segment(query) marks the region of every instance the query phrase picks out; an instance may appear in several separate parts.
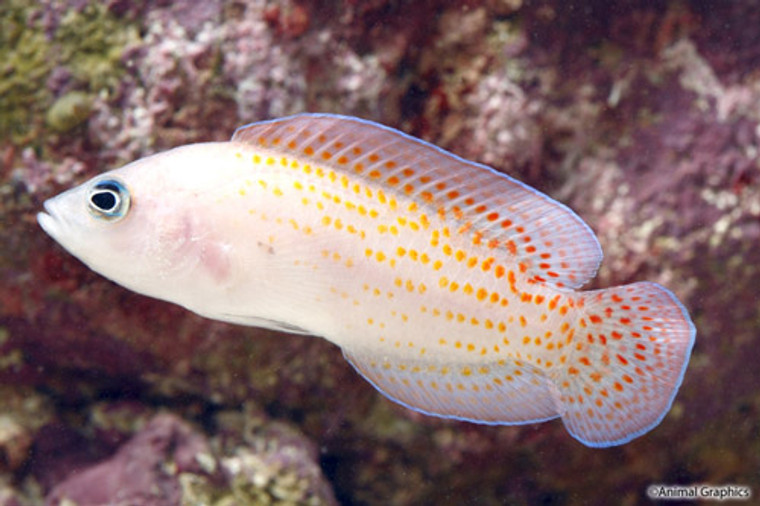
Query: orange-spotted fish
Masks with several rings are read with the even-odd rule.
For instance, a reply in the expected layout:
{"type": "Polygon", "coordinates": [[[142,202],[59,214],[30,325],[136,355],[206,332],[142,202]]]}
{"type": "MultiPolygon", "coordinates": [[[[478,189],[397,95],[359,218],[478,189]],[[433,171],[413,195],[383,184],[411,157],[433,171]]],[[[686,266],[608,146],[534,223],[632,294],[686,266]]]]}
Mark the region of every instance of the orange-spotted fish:
{"type": "Polygon", "coordinates": [[[603,255],[592,230],[570,209],[520,182],[387,127],[359,119],[325,114],[306,114],[244,126],[229,141],[187,145],[137,161],[101,175],[46,202],[37,220],[46,232],[95,271],[136,292],[177,303],[201,315],[228,322],[321,336],[338,345],[359,373],[390,399],[422,413],[486,424],[524,424],[560,417],[571,434],[586,445],[600,447],[623,444],[655,427],[666,414],[681,383],[696,333],[686,310],[669,290],[649,281],[594,291],[578,291],[596,272],[603,255]]]}

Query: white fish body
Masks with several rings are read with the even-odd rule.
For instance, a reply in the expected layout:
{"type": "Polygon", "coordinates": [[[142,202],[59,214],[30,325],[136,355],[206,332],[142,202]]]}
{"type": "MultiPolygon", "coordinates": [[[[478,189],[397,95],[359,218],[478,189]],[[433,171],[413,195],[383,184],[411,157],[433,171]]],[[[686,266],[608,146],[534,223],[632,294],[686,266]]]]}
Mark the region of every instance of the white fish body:
{"type": "Polygon", "coordinates": [[[493,424],[529,423],[561,416],[572,435],[589,446],[620,445],[656,426],[670,407],[687,365],[696,332],[685,310],[669,291],[651,282],[588,292],[575,291],[595,274],[602,253],[592,231],[567,207],[508,177],[380,125],[341,116],[307,114],[241,127],[230,142],[193,144],[142,159],[100,176],[48,201],[38,220],[47,233],[92,269],[136,292],[174,302],[208,318],[321,336],[340,346],[355,368],[385,395],[413,409],[435,415],[493,424]]]}

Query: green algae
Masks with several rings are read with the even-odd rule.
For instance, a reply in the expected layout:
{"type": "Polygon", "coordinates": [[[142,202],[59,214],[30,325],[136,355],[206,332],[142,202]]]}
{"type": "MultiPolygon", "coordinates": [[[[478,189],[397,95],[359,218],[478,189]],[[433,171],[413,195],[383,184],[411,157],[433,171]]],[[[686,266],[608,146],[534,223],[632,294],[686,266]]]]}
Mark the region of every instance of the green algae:
{"type": "Polygon", "coordinates": [[[45,86],[45,80],[51,69],[51,63],[47,60],[49,49],[49,42],[45,40],[45,36],[40,27],[29,29],[26,20],[28,11],[33,3],[20,0],[9,0],[0,13],[0,138],[21,136],[30,129],[35,112],[41,105],[49,102],[50,94],[45,86]]]}
{"type": "Polygon", "coordinates": [[[92,99],[88,94],[78,91],[74,91],[66,94],[55,101],[52,106],[48,109],[46,117],[46,124],[56,132],[63,133],[71,130],[83,123],[89,118],[92,108],[92,99]]]}
{"type": "MultiPolygon", "coordinates": [[[[66,88],[79,90],[78,102],[82,105],[85,95],[88,101],[102,93],[110,94],[115,91],[125,70],[120,60],[124,49],[130,42],[138,40],[137,27],[118,20],[101,4],[93,2],[82,9],[65,11],[54,28],[46,28],[38,14],[41,8],[38,3],[30,0],[7,0],[0,12],[0,138],[20,143],[31,138],[41,138],[40,134],[44,127],[42,120],[56,100],[57,91],[48,84],[53,71],[58,70],[67,77],[66,88]]],[[[82,111],[88,109],[64,103],[53,113],[54,117],[51,127],[60,133],[82,123],[82,111]]]]}

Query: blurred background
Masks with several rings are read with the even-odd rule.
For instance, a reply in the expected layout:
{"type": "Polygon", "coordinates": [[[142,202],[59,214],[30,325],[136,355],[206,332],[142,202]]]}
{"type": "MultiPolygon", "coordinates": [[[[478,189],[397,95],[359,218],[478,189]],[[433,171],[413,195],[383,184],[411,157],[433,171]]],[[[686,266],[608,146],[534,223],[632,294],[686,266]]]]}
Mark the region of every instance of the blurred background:
{"type": "Polygon", "coordinates": [[[646,504],[649,484],[744,484],[760,494],[760,11],[753,0],[730,1],[400,0],[158,0],[3,0],[0,4],[0,506],[44,504],[197,505],[305,504],[310,505],[627,505],[646,504]],[[516,427],[487,427],[423,416],[391,403],[353,372],[337,348],[322,340],[209,322],[182,309],[128,292],[95,274],[56,245],[35,223],[43,200],[104,171],[149,154],[186,143],[226,139],[242,124],[304,111],[323,111],[359,116],[392,126],[516,177],[574,208],[597,233],[606,255],[592,289],[642,280],[660,281],[684,301],[698,328],[693,356],[673,408],[656,429],[626,445],[608,449],[588,449],[569,436],[559,421],[516,427]]]}

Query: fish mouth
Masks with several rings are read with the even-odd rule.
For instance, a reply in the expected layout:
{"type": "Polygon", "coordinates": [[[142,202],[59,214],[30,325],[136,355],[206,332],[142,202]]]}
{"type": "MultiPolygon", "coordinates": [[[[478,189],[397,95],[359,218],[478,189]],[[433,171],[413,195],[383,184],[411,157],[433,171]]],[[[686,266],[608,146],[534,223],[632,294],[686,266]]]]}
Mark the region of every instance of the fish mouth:
{"type": "Polygon", "coordinates": [[[60,227],[60,222],[57,218],[52,208],[50,200],[46,200],[43,205],[45,210],[36,214],[37,221],[41,228],[49,235],[55,239],[56,237],[56,232],[60,227]]]}

